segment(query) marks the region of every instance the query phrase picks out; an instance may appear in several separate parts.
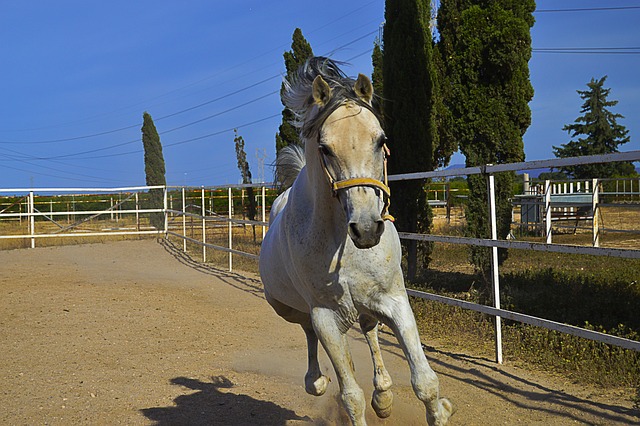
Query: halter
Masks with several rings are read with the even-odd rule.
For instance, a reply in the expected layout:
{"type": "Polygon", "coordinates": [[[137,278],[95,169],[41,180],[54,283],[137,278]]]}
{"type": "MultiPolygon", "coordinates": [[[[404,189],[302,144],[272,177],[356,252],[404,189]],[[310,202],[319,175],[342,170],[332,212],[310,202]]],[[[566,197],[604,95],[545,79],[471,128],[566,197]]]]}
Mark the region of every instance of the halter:
{"type": "Polygon", "coordinates": [[[395,221],[394,217],[387,212],[390,204],[390,189],[388,185],[387,170],[387,157],[391,154],[385,143],[383,146],[384,156],[384,183],[376,179],[364,177],[351,178],[337,181],[330,175],[325,158],[320,148],[318,151],[321,164],[331,186],[333,196],[337,197],[339,190],[354,187],[363,186],[376,188],[382,191],[384,205],[381,214],[383,220],[395,221]]]}

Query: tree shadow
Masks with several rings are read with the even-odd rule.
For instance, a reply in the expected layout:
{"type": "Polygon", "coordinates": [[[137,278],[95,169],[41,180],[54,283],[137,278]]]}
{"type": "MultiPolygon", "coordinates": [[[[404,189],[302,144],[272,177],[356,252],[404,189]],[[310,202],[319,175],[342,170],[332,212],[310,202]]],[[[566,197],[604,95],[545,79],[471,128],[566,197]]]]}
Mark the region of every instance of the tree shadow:
{"type": "Polygon", "coordinates": [[[190,268],[202,273],[214,276],[230,286],[243,291],[253,296],[264,298],[262,285],[260,280],[248,277],[235,273],[220,269],[208,264],[197,261],[192,258],[180,248],[165,238],[161,238],[157,241],[164,249],[180,263],[190,268]]]}
{"type": "Polygon", "coordinates": [[[247,425],[286,425],[288,420],[298,420],[311,423],[312,421],[308,416],[302,417],[297,415],[294,411],[283,408],[271,402],[258,400],[247,395],[233,393],[230,389],[235,386],[226,376],[212,377],[210,383],[184,377],[178,377],[171,380],[172,384],[181,386],[197,391],[188,395],[181,395],[174,399],[175,406],[147,408],[140,410],[143,415],[152,421],[158,426],[181,425],[209,425],[216,424],[232,426],[247,425]]]}

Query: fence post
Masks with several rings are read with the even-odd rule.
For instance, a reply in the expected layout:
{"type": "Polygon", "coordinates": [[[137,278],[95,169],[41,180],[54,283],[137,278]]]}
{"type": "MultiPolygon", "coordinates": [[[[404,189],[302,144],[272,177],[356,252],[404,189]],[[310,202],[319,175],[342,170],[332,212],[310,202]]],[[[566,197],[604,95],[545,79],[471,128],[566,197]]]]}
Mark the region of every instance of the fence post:
{"type": "Polygon", "coordinates": [[[164,223],[164,233],[165,239],[168,235],[168,188],[166,185],[163,190],[163,201],[164,223]]]}
{"type": "Polygon", "coordinates": [[[592,182],[592,211],[593,215],[592,226],[592,237],[593,247],[600,247],[599,218],[600,217],[598,203],[599,205],[599,188],[598,179],[594,178],[592,182]]]}
{"type": "MultiPolygon", "coordinates": [[[[266,190],[265,186],[262,186],[262,214],[262,221],[265,222],[266,220],[266,190]]],[[[263,224],[262,229],[262,239],[264,240],[266,232],[266,228],[263,224]]]]}
{"type": "MultiPolygon", "coordinates": [[[[186,202],[185,187],[182,187],[182,214],[183,236],[186,237],[186,202]]],[[[187,248],[187,242],[186,238],[183,238],[183,252],[185,252],[186,254],[187,248]]]]}
{"type": "Polygon", "coordinates": [[[35,211],[34,204],[34,192],[30,190],[29,195],[28,209],[29,221],[31,240],[31,248],[35,248],[35,237],[34,239],[35,231],[35,222],[34,209],[35,211]]]}
{"type": "MultiPolygon", "coordinates": [[[[496,309],[500,309],[500,288],[499,281],[498,258],[498,248],[495,246],[491,246],[491,277],[493,290],[494,306],[496,309]]],[[[495,180],[493,174],[488,174],[488,189],[491,237],[492,240],[497,240],[497,221],[496,214],[495,191],[495,180]]],[[[495,316],[495,337],[496,361],[499,365],[503,363],[502,348],[501,316],[495,316]]]]}
{"type": "MultiPolygon", "coordinates": [[[[229,218],[228,225],[228,246],[231,251],[232,248],[232,221],[231,223],[232,218],[233,208],[232,189],[230,186],[228,189],[228,220],[229,218]]],[[[230,250],[229,255],[229,271],[232,271],[232,253],[230,250]]]]}
{"type": "Polygon", "coordinates": [[[447,223],[450,224],[451,222],[451,196],[450,183],[448,180],[446,183],[446,195],[445,193],[446,201],[446,215],[447,223]]]}
{"type": "Polygon", "coordinates": [[[201,187],[201,203],[202,225],[202,240],[203,244],[202,249],[203,262],[206,262],[207,258],[206,257],[207,252],[206,251],[206,220],[205,215],[206,217],[205,195],[205,191],[204,187],[201,187]]]}
{"type": "MultiPolygon", "coordinates": [[[[136,219],[136,229],[139,233],[140,229],[139,210],[140,209],[139,202],[139,194],[137,191],[135,194],[135,199],[136,219]]],[[[111,214],[113,214],[113,209],[111,209],[111,214]]]]}
{"type": "Polygon", "coordinates": [[[550,180],[545,180],[544,204],[545,220],[545,229],[546,243],[551,245],[552,241],[552,232],[551,209],[551,184],[550,180]]]}

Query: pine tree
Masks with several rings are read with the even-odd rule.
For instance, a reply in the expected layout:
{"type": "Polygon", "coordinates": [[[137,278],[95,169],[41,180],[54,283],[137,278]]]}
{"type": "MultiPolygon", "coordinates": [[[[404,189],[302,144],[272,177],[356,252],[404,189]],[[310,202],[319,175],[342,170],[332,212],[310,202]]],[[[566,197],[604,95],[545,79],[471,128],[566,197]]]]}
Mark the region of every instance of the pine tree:
{"type": "MultiPolygon", "coordinates": [[[[313,52],[310,45],[303,35],[300,29],[296,28],[292,36],[291,51],[284,52],[284,62],[287,73],[286,78],[292,76],[297,70],[307,59],[313,56],[313,52]]],[[[300,144],[298,132],[292,124],[294,117],[294,113],[285,107],[282,112],[282,123],[279,127],[279,131],[276,135],[276,154],[282,148],[290,144],[300,144]]],[[[281,88],[281,95],[284,91],[284,82],[281,88]]]]}
{"type": "MultiPolygon", "coordinates": [[[[234,141],[237,160],[237,165],[242,177],[242,184],[252,184],[252,177],[244,148],[245,144],[243,137],[238,134],[237,129],[234,129],[235,136],[234,141]]],[[[247,190],[247,195],[249,202],[247,216],[249,220],[255,220],[257,209],[253,188],[249,187],[247,190]]],[[[254,229],[254,238],[255,236],[255,227],[254,229]]]]}
{"type": "MultiPolygon", "coordinates": [[[[443,90],[443,107],[439,119],[440,137],[446,140],[441,145],[457,143],[461,152],[465,155],[467,166],[524,161],[523,136],[531,121],[531,113],[528,105],[534,94],[529,78],[528,62],[531,56],[531,42],[530,29],[534,22],[533,13],[535,6],[534,0],[441,0],[438,18],[440,70],[443,90]]],[[[489,222],[487,204],[487,186],[485,176],[473,175],[468,178],[470,196],[466,213],[468,225],[467,232],[469,236],[485,238],[489,236],[489,222]]],[[[505,238],[510,231],[512,186],[514,181],[514,173],[502,173],[496,176],[496,204],[498,219],[498,238],[505,238]]],[[[478,271],[487,272],[489,268],[489,250],[479,247],[471,247],[471,258],[478,271]]],[[[506,259],[506,250],[500,250],[500,260],[506,259]]]]}
{"type": "MultiPolygon", "coordinates": [[[[392,174],[433,170],[433,156],[437,142],[433,104],[435,74],[432,53],[433,42],[429,28],[430,0],[386,0],[383,58],[383,87],[385,130],[390,148],[389,169],[392,174]]],[[[428,204],[423,185],[421,181],[408,181],[391,185],[392,201],[391,207],[398,229],[405,232],[429,232],[432,224],[431,210],[428,204]]],[[[427,268],[430,259],[431,244],[412,241],[403,241],[407,257],[407,278],[413,281],[419,272],[427,268]]]]}
{"type": "MultiPolygon", "coordinates": [[[[144,157],[146,182],[147,186],[166,185],[165,170],[165,164],[163,155],[161,142],[152,118],[148,112],[143,113],[142,139],[144,150],[144,157]]],[[[150,197],[150,203],[149,208],[158,209],[164,208],[164,193],[163,189],[152,189],[149,191],[150,197]]],[[[160,230],[164,229],[164,213],[153,213],[149,216],[151,225],[160,230]]]]}
{"type": "MultiPolygon", "coordinates": [[[[611,89],[602,87],[608,76],[605,76],[598,80],[592,79],[587,85],[590,90],[576,91],[584,101],[581,110],[582,116],[578,117],[573,124],[564,126],[563,130],[567,131],[571,138],[578,138],[558,147],[553,147],[555,156],[561,158],[578,156],[604,154],[618,152],[618,147],[630,141],[627,128],[617,123],[617,119],[624,118],[622,115],[610,112],[608,108],[617,105],[618,101],[607,101],[611,89]]],[[[561,170],[576,179],[623,177],[635,174],[633,164],[629,162],[617,162],[619,163],[592,164],[562,167],[561,170]]]]}

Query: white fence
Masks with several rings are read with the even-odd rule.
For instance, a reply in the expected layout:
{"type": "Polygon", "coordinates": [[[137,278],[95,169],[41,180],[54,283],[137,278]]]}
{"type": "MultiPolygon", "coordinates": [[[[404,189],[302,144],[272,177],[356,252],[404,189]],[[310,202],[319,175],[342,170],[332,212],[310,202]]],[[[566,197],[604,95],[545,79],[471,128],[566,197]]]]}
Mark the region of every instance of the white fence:
{"type": "Polygon", "coordinates": [[[30,240],[31,249],[35,247],[37,239],[56,238],[162,234],[164,230],[141,224],[141,216],[152,214],[164,214],[166,210],[166,189],[162,186],[146,186],[141,187],[107,188],[82,188],[0,189],[0,195],[7,194],[4,198],[4,203],[0,205],[0,221],[6,223],[17,222],[16,232],[9,233],[3,228],[4,233],[0,236],[0,240],[30,240]],[[153,208],[145,208],[140,205],[148,190],[157,190],[164,191],[165,206],[153,208]],[[109,218],[108,223],[102,222],[97,226],[88,226],[98,218],[109,218]],[[104,194],[97,199],[94,194],[104,194]]]}
{"type": "Polygon", "coordinates": [[[182,233],[169,229],[167,220],[166,234],[183,239],[183,250],[187,252],[187,241],[191,242],[202,246],[202,261],[207,262],[207,248],[228,252],[229,271],[233,271],[233,254],[239,255],[258,261],[258,255],[244,252],[233,248],[233,225],[249,225],[261,227],[262,238],[264,238],[268,224],[266,220],[266,207],[267,201],[266,197],[267,185],[260,186],[245,184],[239,185],[216,186],[207,188],[201,187],[200,207],[201,215],[187,212],[186,187],[173,187],[180,190],[181,196],[181,211],[171,208],[167,210],[168,215],[174,215],[182,218],[182,233]],[[238,219],[234,218],[234,204],[233,189],[242,190],[248,188],[258,188],[259,192],[261,221],[238,219]],[[207,215],[206,202],[207,198],[205,192],[207,191],[227,190],[227,202],[228,208],[226,217],[219,215],[214,215],[211,209],[207,215]],[[228,231],[227,247],[208,243],[206,239],[208,223],[214,222],[226,224],[228,231]],[[187,226],[186,221],[189,216],[201,222],[201,232],[202,240],[195,239],[187,236],[187,226]]]}
{"type": "Polygon", "coordinates": [[[546,242],[551,244],[553,229],[564,230],[571,230],[575,233],[579,230],[589,230],[592,234],[592,246],[600,246],[600,233],[633,233],[640,234],[640,230],[622,229],[606,225],[601,213],[602,208],[640,208],[640,178],[626,178],[575,180],[545,180],[531,181],[525,173],[523,194],[516,194],[513,200],[512,224],[522,231],[535,231],[546,236],[546,242]],[[514,217],[519,208],[520,220],[516,221],[514,217]],[[584,226],[590,222],[590,226],[584,226]]]}
{"type": "MultiPolygon", "coordinates": [[[[575,254],[585,254],[635,259],[640,259],[640,250],[576,246],[545,243],[523,242],[508,240],[498,240],[496,224],[494,174],[502,172],[568,166],[584,164],[603,163],[622,161],[640,161],[640,150],[631,152],[569,158],[473,167],[435,172],[417,173],[390,176],[389,181],[395,181],[436,178],[453,176],[481,174],[487,176],[488,198],[487,203],[490,216],[491,238],[487,239],[455,237],[406,233],[401,233],[400,238],[422,241],[442,242],[490,247],[492,251],[491,260],[491,272],[494,306],[490,307],[473,303],[408,289],[409,294],[413,296],[457,306],[495,316],[495,330],[496,362],[502,363],[502,337],[501,317],[589,339],[607,343],[633,350],[640,351],[640,342],[613,336],[577,327],[559,323],[506,310],[500,309],[500,289],[498,260],[498,247],[575,254]]],[[[599,208],[596,201],[594,212],[599,208]]],[[[550,207],[545,214],[550,215],[550,207]]],[[[548,223],[552,223],[549,217],[548,223]]]]}
{"type": "MultiPolygon", "coordinates": [[[[185,252],[189,242],[201,245],[203,261],[207,259],[207,248],[229,253],[229,270],[233,268],[233,254],[257,259],[257,255],[233,249],[233,225],[252,225],[261,227],[263,237],[266,227],[266,191],[271,185],[231,185],[200,189],[201,194],[199,206],[200,214],[189,212],[185,193],[188,189],[179,187],[145,187],[102,189],[45,189],[40,192],[89,193],[87,191],[126,194],[126,201],[135,198],[135,208],[121,208],[126,202],[112,203],[106,210],[68,211],[47,213],[35,208],[34,190],[16,189],[0,189],[0,193],[26,193],[26,211],[12,212],[8,206],[0,207],[0,221],[9,218],[29,221],[30,232],[16,235],[0,235],[0,239],[7,238],[19,239],[29,238],[33,247],[37,238],[89,235],[129,235],[156,234],[176,237],[183,239],[185,252]],[[41,233],[35,231],[35,218],[40,217],[49,221],[56,216],[72,215],[81,215],[81,220],[75,220],[73,229],[78,229],[84,218],[105,215],[136,215],[136,229],[122,230],[115,229],[97,231],[41,233]],[[259,188],[262,221],[252,221],[234,218],[233,190],[238,191],[249,187],[259,188]],[[228,207],[226,216],[207,211],[205,191],[226,190],[228,207]],[[140,192],[161,188],[164,192],[164,209],[141,209],[138,201],[140,192]],[[207,229],[210,223],[226,225],[228,236],[227,246],[215,245],[206,241],[207,229]],[[165,214],[164,229],[142,229],[139,220],[140,216],[160,212],[165,214]],[[202,229],[201,240],[187,236],[186,219],[199,221],[202,229]],[[173,195],[181,193],[181,202],[169,195],[170,190],[173,195]],[[182,226],[171,223],[176,218],[181,218],[182,226]],[[175,208],[176,204],[181,204],[181,209],[175,208]]],[[[504,318],[634,350],[640,351],[640,342],[609,335],[536,317],[500,309],[500,287],[497,254],[498,248],[507,248],[561,253],[594,255],[634,259],[640,259],[640,250],[616,248],[588,247],[583,246],[503,240],[498,240],[496,226],[494,174],[501,172],[622,161],[640,161],[640,150],[631,152],[495,165],[489,165],[450,170],[389,176],[389,181],[419,180],[479,174],[486,176],[488,191],[487,207],[490,214],[491,238],[487,239],[406,233],[399,233],[402,239],[482,246],[491,248],[491,256],[493,307],[414,290],[407,290],[409,295],[460,307],[495,316],[495,332],[496,362],[502,363],[501,319],[504,318]]],[[[592,206],[595,216],[599,208],[597,196],[592,206]]],[[[547,204],[545,214],[550,215],[550,204],[547,204]]],[[[60,224],[56,223],[59,228],[64,229],[60,224]]]]}

